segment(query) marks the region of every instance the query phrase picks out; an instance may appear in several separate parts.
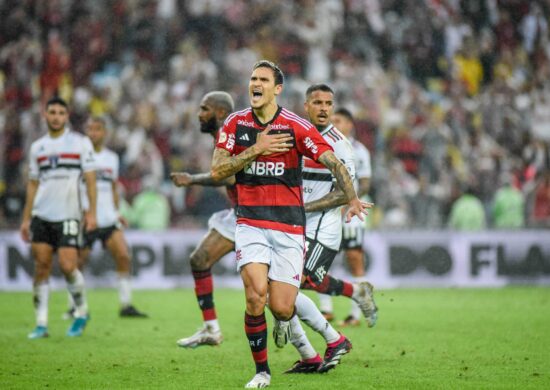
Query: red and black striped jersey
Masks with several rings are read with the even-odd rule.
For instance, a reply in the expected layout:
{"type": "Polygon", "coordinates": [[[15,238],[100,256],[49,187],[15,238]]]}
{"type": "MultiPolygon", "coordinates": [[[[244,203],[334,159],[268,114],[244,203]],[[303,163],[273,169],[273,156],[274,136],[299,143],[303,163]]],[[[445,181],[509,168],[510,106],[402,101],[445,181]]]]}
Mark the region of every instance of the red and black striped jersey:
{"type": "Polygon", "coordinates": [[[257,134],[264,130],[267,125],[271,125],[270,134],[290,134],[293,138],[292,142],[293,146],[288,152],[259,157],[236,174],[238,202],[237,213],[237,222],[252,226],[299,234],[304,234],[305,218],[302,190],[302,156],[306,156],[315,161],[325,152],[332,149],[311,123],[288,110],[279,107],[273,119],[268,123],[262,125],[251,108],[233,113],[227,118],[219,135],[216,147],[224,149],[234,155],[238,155],[256,142],[257,134]]]}

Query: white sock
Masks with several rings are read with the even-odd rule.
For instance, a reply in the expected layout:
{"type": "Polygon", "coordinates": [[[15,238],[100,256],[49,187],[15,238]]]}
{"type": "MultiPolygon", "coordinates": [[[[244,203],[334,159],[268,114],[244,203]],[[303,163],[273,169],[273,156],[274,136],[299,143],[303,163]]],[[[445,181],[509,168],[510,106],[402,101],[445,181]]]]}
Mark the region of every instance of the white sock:
{"type": "Polygon", "coordinates": [[[69,292],[72,296],[75,306],[75,317],[83,317],[87,315],[88,311],[88,307],[85,293],[84,282],[84,278],[80,270],[76,269],[70,276],[66,276],[67,286],[69,292]]]}
{"type": "Polygon", "coordinates": [[[48,282],[42,282],[33,286],[34,303],[35,309],[36,322],[37,326],[42,326],[47,327],[48,323],[48,312],[49,290],[49,286],[48,282]]]}
{"type": "Polygon", "coordinates": [[[323,316],[313,301],[303,293],[299,292],[297,296],[295,305],[298,317],[314,330],[322,335],[328,344],[336,341],[340,338],[340,334],[335,330],[323,316]]]}
{"type": "Polygon", "coordinates": [[[219,332],[221,331],[219,323],[217,319],[212,319],[214,320],[209,320],[205,321],[205,325],[213,332],[219,332]]]}
{"type": "Polygon", "coordinates": [[[118,276],[119,301],[121,306],[125,307],[131,304],[131,288],[130,275],[126,273],[119,273],[118,276]]]}
{"type": "Polygon", "coordinates": [[[73,309],[75,306],[75,304],[72,296],[71,293],[68,292],[67,296],[68,306],[69,309],[73,309]]]}
{"type": "Polygon", "coordinates": [[[319,305],[319,309],[323,312],[328,313],[332,313],[333,311],[333,304],[331,295],[318,293],[319,305]]]}
{"type": "Polygon", "coordinates": [[[359,306],[356,302],[352,300],[351,303],[350,313],[349,315],[358,320],[361,318],[362,314],[362,312],[359,306]]]}
{"type": "Polygon", "coordinates": [[[298,351],[301,357],[301,360],[312,359],[318,354],[309,341],[297,315],[290,320],[290,324],[292,333],[290,341],[293,345],[298,351]]]}

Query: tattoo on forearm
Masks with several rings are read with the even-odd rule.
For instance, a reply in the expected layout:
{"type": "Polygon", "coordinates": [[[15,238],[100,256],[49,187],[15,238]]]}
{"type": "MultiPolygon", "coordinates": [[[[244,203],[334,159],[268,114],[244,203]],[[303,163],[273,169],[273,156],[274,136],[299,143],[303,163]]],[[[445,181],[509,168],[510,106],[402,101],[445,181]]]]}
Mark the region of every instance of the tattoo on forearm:
{"type": "Polygon", "coordinates": [[[347,199],[344,193],[339,189],[337,189],[330,192],[324,196],[314,201],[304,204],[305,212],[312,212],[323,211],[338,207],[343,205],[347,203],[347,199]]]}
{"type": "Polygon", "coordinates": [[[328,168],[336,179],[340,188],[341,188],[346,197],[346,201],[349,201],[353,199],[357,196],[353,185],[353,181],[346,168],[337,158],[332,152],[324,152],[320,157],[319,161],[328,168]]]}
{"type": "Polygon", "coordinates": [[[209,186],[222,186],[231,185],[232,181],[231,177],[226,178],[221,180],[216,180],[213,178],[211,173],[201,173],[192,175],[192,184],[196,185],[209,186]]]}
{"type": "Polygon", "coordinates": [[[214,153],[212,165],[212,177],[216,180],[221,180],[231,176],[242,170],[247,164],[255,160],[259,154],[253,146],[235,156],[231,156],[227,150],[221,149],[216,149],[214,153]]]}

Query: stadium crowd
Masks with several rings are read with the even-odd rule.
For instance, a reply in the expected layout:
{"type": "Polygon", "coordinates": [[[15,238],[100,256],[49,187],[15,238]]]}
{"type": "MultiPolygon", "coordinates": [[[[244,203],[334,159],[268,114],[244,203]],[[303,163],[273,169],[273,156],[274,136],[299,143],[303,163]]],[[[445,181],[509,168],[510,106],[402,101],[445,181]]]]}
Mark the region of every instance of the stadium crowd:
{"type": "Polygon", "coordinates": [[[170,171],[208,171],[213,144],[209,136],[196,136],[199,99],[208,91],[220,88],[231,93],[238,109],[248,106],[246,83],[252,63],[264,57],[282,65],[286,78],[281,104],[303,115],[303,94],[309,83],[326,82],[335,89],[337,107],[346,107],[355,115],[356,135],[371,151],[373,171],[371,197],[378,206],[370,221],[374,228],[466,229],[534,227],[550,228],[550,47],[548,24],[550,1],[506,0],[309,0],[276,2],[265,0],[90,0],[0,1],[0,133],[0,227],[18,227],[23,208],[28,147],[45,129],[41,114],[44,102],[56,93],[71,102],[71,127],[80,132],[89,114],[106,116],[112,133],[108,145],[121,156],[121,187],[133,226],[164,226],[149,219],[167,220],[166,213],[131,213],[132,205],[139,203],[139,210],[150,210],[149,205],[169,199],[171,226],[201,226],[212,212],[228,206],[222,192],[206,187],[174,188],[169,180],[170,171]]]}

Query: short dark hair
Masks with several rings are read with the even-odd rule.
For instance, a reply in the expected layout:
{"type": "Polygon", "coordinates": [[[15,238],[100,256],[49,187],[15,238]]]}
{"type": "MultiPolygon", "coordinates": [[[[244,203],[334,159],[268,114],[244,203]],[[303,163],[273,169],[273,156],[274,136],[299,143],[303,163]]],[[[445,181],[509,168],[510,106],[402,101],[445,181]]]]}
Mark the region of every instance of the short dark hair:
{"type": "Polygon", "coordinates": [[[271,69],[273,72],[275,81],[275,85],[282,85],[284,82],[284,75],[281,69],[274,63],[270,61],[266,60],[260,60],[254,64],[253,69],[254,70],[258,68],[263,67],[271,69]]]}
{"type": "Polygon", "coordinates": [[[334,115],[339,115],[343,116],[349,120],[349,121],[353,122],[354,120],[352,113],[347,109],[345,108],[340,108],[336,110],[335,109],[334,115]]]}
{"type": "Polygon", "coordinates": [[[54,96],[47,101],[46,105],[46,109],[51,105],[56,105],[54,104],[60,105],[68,109],[68,106],[65,100],[64,100],[58,96],[54,96]]]}
{"type": "Polygon", "coordinates": [[[334,96],[334,91],[326,84],[321,84],[323,83],[319,84],[314,84],[309,87],[306,91],[306,100],[313,92],[317,91],[328,92],[333,94],[334,96]]]}

